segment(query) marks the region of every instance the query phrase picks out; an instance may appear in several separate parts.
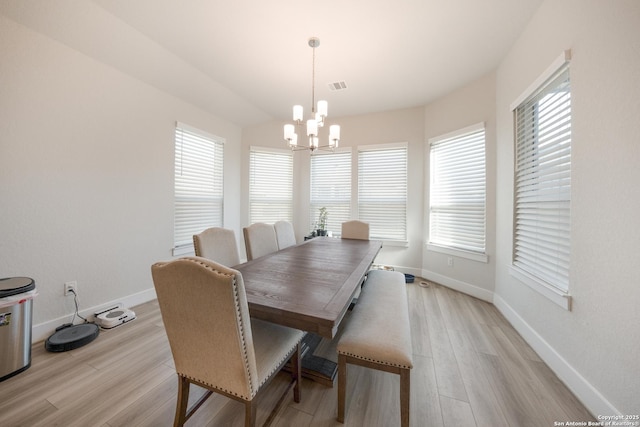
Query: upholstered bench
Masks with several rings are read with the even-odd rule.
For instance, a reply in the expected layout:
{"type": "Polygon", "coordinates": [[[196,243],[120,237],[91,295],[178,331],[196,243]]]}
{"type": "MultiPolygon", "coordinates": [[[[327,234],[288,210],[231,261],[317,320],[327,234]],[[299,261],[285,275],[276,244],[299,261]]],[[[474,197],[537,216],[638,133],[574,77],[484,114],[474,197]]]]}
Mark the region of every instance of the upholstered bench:
{"type": "Polygon", "coordinates": [[[410,371],[413,367],[411,338],[405,278],[403,274],[395,271],[373,270],[369,272],[357,304],[354,308],[337,345],[338,359],[338,421],[344,424],[346,399],[347,364],[353,364],[401,375],[400,376],[401,427],[409,427],[410,389],[410,371]]]}

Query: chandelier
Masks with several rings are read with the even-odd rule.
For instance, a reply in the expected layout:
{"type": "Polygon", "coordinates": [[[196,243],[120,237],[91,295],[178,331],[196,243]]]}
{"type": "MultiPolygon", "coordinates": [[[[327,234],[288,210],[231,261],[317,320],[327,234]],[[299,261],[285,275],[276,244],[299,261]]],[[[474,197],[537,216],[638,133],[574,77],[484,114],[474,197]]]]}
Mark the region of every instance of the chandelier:
{"type": "Polygon", "coordinates": [[[298,135],[295,130],[303,124],[303,107],[300,105],[293,105],[293,120],[295,124],[288,124],[284,125],[284,138],[292,150],[297,150],[308,149],[312,151],[319,149],[327,149],[332,151],[337,148],[340,138],[340,125],[329,125],[328,145],[319,145],[318,130],[324,126],[328,110],[328,103],[324,100],[319,100],[316,109],[315,102],[315,50],[320,44],[320,40],[315,37],[311,37],[308,42],[309,46],[313,49],[312,70],[311,101],[311,118],[306,121],[306,134],[308,138],[308,146],[298,144],[298,135]]]}

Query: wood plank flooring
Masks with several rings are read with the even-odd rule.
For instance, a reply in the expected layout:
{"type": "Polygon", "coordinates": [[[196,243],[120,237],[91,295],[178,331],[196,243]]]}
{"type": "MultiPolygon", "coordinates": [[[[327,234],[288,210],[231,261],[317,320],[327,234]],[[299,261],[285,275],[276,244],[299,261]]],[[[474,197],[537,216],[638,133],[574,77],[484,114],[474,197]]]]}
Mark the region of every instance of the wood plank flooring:
{"type": "MultiPolygon", "coordinates": [[[[407,284],[414,353],[414,367],[411,380],[411,426],[447,427],[553,426],[555,421],[595,421],[586,409],[558,379],[492,305],[433,283],[423,288],[418,277],[415,284],[407,284]]],[[[47,353],[42,342],[33,345],[32,367],[19,375],[0,383],[0,427],[60,426],[99,427],[172,426],[177,390],[177,382],[170,350],[156,300],[134,308],[137,320],[109,331],[102,331],[97,339],[87,346],[65,353],[47,353]]],[[[395,375],[349,365],[348,378],[346,426],[386,427],[399,425],[399,378],[395,375]]],[[[337,426],[337,382],[333,389],[305,380],[302,384],[302,400],[297,405],[289,393],[271,425],[278,427],[299,426],[306,427],[337,426]]],[[[215,394],[188,422],[186,426],[243,426],[243,405],[215,394]]],[[[288,383],[288,375],[281,372],[269,386],[271,390],[258,403],[258,426],[264,422],[288,383]]],[[[315,352],[336,361],[335,342],[325,341],[315,352]]],[[[201,394],[196,387],[190,398],[197,399],[201,394]]]]}

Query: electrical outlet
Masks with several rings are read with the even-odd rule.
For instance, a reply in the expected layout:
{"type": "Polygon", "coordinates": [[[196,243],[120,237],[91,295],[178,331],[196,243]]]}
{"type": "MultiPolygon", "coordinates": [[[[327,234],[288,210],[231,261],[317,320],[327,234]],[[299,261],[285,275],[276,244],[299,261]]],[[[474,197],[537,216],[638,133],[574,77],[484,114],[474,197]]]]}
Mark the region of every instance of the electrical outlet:
{"type": "Polygon", "coordinates": [[[70,282],[65,282],[64,287],[64,295],[66,296],[70,295],[74,295],[71,291],[75,292],[75,296],[78,293],[77,288],[77,282],[75,281],[68,281],[70,282]]]}
{"type": "Polygon", "coordinates": [[[449,267],[453,267],[453,259],[452,257],[448,257],[447,260],[447,264],[449,267]]]}

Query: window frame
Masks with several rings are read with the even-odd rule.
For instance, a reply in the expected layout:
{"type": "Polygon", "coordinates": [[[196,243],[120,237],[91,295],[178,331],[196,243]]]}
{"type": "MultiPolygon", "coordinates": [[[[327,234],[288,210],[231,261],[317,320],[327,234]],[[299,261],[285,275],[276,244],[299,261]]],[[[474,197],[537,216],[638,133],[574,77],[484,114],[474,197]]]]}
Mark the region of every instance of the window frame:
{"type": "MultiPolygon", "coordinates": [[[[350,219],[352,214],[353,182],[353,157],[351,148],[342,148],[332,152],[318,152],[314,153],[310,156],[309,171],[309,221],[310,227],[313,231],[314,225],[318,219],[318,209],[321,207],[327,207],[328,214],[327,219],[327,230],[331,232],[333,236],[341,236],[341,223],[350,219]],[[318,197],[318,190],[314,188],[314,163],[315,159],[322,159],[335,160],[337,156],[343,156],[347,157],[346,164],[343,168],[348,169],[348,173],[344,182],[339,182],[338,187],[344,186],[347,188],[338,189],[338,192],[348,193],[348,197],[344,198],[323,197],[318,197]],[[332,207],[337,207],[342,211],[346,210],[346,213],[335,215],[335,209],[332,216],[332,207]]],[[[329,173],[333,172],[333,176],[342,177],[340,174],[336,175],[335,169],[329,173]]]]}
{"type": "MultiPolygon", "coordinates": [[[[571,168],[571,157],[570,153],[571,147],[571,89],[569,68],[571,55],[570,51],[565,51],[529,86],[525,92],[516,99],[511,105],[514,123],[514,163],[513,222],[512,259],[509,268],[510,275],[566,310],[571,310],[570,278],[571,236],[570,238],[571,194],[570,174],[571,168]],[[560,231],[567,234],[563,244],[567,246],[566,265],[566,286],[559,286],[557,282],[553,284],[536,274],[536,272],[523,267],[521,263],[517,261],[519,243],[518,214],[520,209],[524,209],[522,200],[518,198],[519,191],[523,191],[523,187],[518,187],[519,161],[518,154],[520,149],[518,136],[517,113],[518,109],[541,94],[548,90],[549,85],[553,84],[563,73],[567,73],[569,100],[569,130],[568,143],[569,159],[568,164],[569,184],[561,184],[559,192],[566,195],[566,199],[560,199],[553,201],[561,207],[556,209],[558,215],[566,212],[567,223],[565,228],[560,231]],[[568,208],[563,208],[561,204],[566,204],[568,208]]],[[[534,135],[538,131],[532,131],[534,135]]],[[[537,159],[538,154],[534,154],[537,159]]]]}
{"type": "Polygon", "coordinates": [[[172,256],[180,256],[194,253],[192,235],[200,232],[207,228],[217,226],[222,227],[224,223],[224,151],[225,139],[180,122],[176,122],[174,133],[174,221],[172,256]],[[190,142],[192,151],[186,154],[191,157],[188,164],[191,180],[182,179],[185,165],[185,142],[190,142]],[[205,199],[216,207],[214,212],[203,213],[202,206],[205,199]],[[208,155],[213,157],[213,165],[205,164],[200,160],[208,155]],[[201,183],[207,181],[214,186],[205,191],[201,183]],[[188,225],[194,222],[193,216],[197,216],[197,225],[188,225]],[[205,173],[209,166],[213,168],[210,174],[205,173]],[[195,204],[200,206],[185,206],[185,204],[195,204]],[[214,145],[211,147],[202,146],[210,143],[214,145]]]}
{"type": "Polygon", "coordinates": [[[486,130],[484,121],[452,132],[429,139],[427,152],[429,163],[429,197],[428,201],[429,225],[427,244],[427,249],[433,251],[486,263],[489,259],[486,250],[486,196],[486,130]],[[477,209],[473,209],[472,204],[479,205],[482,211],[482,221],[473,221],[473,227],[476,235],[474,240],[482,240],[481,247],[474,246],[463,237],[465,230],[454,228],[449,232],[443,231],[439,237],[434,238],[434,229],[437,224],[436,217],[441,209],[434,209],[433,205],[438,202],[440,207],[444,202],[435,195],[439,186],[436,175],[440,169],[444,171],[443,178],[446,184],[455,184],[456,189],[461,190],[453,192],[453,206],[448,208],[449,214],[442,213],[444,226],[455,226],[455,222],[451,218],[470,215],[474,218],[478,216],[477,209]],[[465,162],[462,166],[462,171],[457,170],[455,174],[447,173],[458,162],[449,157],[460,153],[460,144],[470,143],[477,145],[481,142],[481,148],[474,146],[473,151],[481,151],[480,158],[475,152],[470,164],[465,162]],[[482,201],[480,205],[477,197],[468,197],[468,193],[459,188],[461,184],[476,186],[481,182],[482,188],[482,201]],[[461,179],[459,172],[467,173],[466,178],[470,175],[473,180],[461,179]],[[482,175],[478,177],[478,168],[482,168],[482,175]],[[438,161],[439,154],[442,158],[438,161]]]}
{"type": "MultiPolygon", "coordinates": [[[[356,159],[357,165],[357,171],[354,177],[357,181],[356,216],[359,220],[370,223],[370,235],[371,239],[382,240],[386,246],[408,246],[408,171],[409,149],[407,142],[358,146],[356,159]],[[368,216],[363,216],[363,193],[373,194],[370,190],[364,190],[362,185],[372,185],[364,182],[363,173],[364,173],[361,160],[364,153],[378,153],[384,151],[397,150],[400,149],[404,150],[404,164],[401,169],[404,174],[404,194],[402,198],[397,198],[398,194],[388,196],[396,199],[402,203],[404,211],[402,216],[403,228],[403,236],[397,237],[390,237],[376,234],[376,231],[379,226],[368,216]]],[[[397,205],[400,203],[378,203],[379,206],[392,205],[397,205]]],[[[373,182],[381,180],[379,179],[374,179],[373,182]]],[[[384,180],[382,181],[387,183],[390,181],[384,180]]],[[[376,191],[381,191],[378,187],[376,191]]]]}
{"type": "MultiPolygon", "coordinates": [[[[259,222],[274,223],[279,220],[285,220],[293,223],[294,194],[293,183],[294,159],[292,150],[255,146],[251,146],[249,156],[249,184],[248,213],[249,224],[259,222]],[[256,153],[267,156],[270,155],[288,158],[288,176],[288,189],[282,188],[279,190],[288,193],[288,197],[280,199],[268,195],[264,198],[257,198],[253,191],[256,189],[253,185],[256,179],[254,175],[258,171],[254,171],[254,156],[256,153]],[[254,218],[253,203],[258,200],[262,200],[266,204],[270,204],[277,200],[284,201],[283,206],[289,206],[275,214],[269,214],[254,218]]],[[[266,180],[261,175],[261,187],[270,187],[269,192],[275,188],[273,183],[265,185],[266,180]]],[[[274,159],[270,159],[269,167],[265,167],[265,171],[270,169],[273,165],[274,159]]],[[[273,176],[281,177],[283,171],[279,170],[277,174],[273,174],[273,176]]]]}

